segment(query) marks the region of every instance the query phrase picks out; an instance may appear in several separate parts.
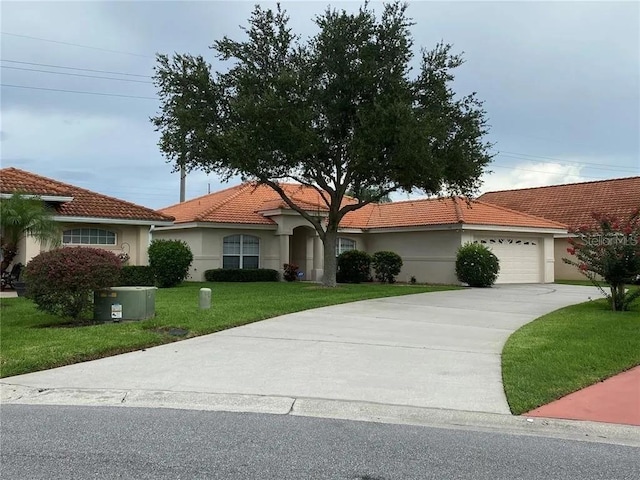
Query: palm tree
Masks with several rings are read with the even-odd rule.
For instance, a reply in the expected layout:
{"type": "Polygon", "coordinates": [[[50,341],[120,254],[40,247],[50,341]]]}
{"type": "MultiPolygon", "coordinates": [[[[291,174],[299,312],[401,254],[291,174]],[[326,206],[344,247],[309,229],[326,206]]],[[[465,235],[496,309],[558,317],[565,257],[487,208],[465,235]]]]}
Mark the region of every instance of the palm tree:
{"type": "Polygon", "coordinates": [[[40,198],[26,195],[16,192],[11,197],[0,199],[0,228],[1,234],[0,241],[2,256],[0,268],[3,273],[17,256],[19,243],[25,236],[30,236],[43,243],[56,244],[60,242],[60,226],[53,218],[53,212],[40,198]]]}

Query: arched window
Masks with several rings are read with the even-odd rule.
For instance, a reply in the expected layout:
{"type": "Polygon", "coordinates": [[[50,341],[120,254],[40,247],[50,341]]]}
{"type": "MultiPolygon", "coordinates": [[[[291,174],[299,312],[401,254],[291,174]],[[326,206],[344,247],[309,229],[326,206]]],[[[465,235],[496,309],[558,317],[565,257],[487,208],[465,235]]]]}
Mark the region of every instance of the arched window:
{"type": "Polygon", "coordinates": [[[259,250],[260,238],[249,235],[232,235],[223,238],[223,268],[228,269],[252,269],[259,268],[259,250]]]}
{"type": "Polygon", "coordinates": [[[347,238],[340,237],[336,239],[336,256],[338,256],[342,253],[348,251],[356,249],[356,243],[354,240],[347,238]]]}
{"type": "Polygon", "coordinates": [[[63,245],[116,245],[116,233],[108,230],[93,228],[76,228],[63,231],[63,245]]]}

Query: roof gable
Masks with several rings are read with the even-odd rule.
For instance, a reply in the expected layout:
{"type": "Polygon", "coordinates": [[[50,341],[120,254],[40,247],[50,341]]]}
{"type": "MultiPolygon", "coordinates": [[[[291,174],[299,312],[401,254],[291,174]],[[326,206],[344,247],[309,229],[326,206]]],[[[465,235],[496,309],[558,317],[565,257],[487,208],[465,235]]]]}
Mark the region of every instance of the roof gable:
{"type": "Polygon", "coordinates": [[[56,214],[65,217],[82,217],[108,219],[171,222],[173,218],[148,208],[68,184],[12,167],[0,169],[0,193],[11,194],[17,192],[41,196],[58,196],[73,197],[73,200],[55,206],[56,214]]]}
{"type": "Polygon", "coordinates": [[[596,225],[592,216],[594,212],[611,214],[623,219],[629,216],[640,207],[640,176],[626,178],[522,189],[491,192],[486,193],[479,197],[479,200],[559,222],[564,223],[571,229],[585,225],[591,227],[596,225]]]}

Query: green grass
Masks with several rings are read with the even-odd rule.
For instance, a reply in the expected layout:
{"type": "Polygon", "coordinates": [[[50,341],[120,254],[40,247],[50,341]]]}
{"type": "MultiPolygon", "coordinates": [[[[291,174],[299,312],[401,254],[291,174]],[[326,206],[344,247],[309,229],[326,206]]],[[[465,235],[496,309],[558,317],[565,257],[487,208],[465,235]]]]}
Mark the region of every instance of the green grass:
{"type": "MultiPolygon", "coordinates": [[[[560,280],[556,279],[554,283],[559,284],[569,285],[584,286],[594,286],[592,282],[591,281],[586,279],[584,280],[560,280]]],[[[608,289],[609,285],[606,283],[601,283],[602,288],[608,289]]]]}
{"type": "Polygon", "coordinates": [[[326,288],[313,284],[299,282],[291,283],[280,282],[276,283],[187,283],[175,288],[158,290],[156,294],[156,315],[153,319],[137,322],[109,323],[68,328],[63,320],[37,310],[32,302],[23,298],[4,298],[0,300],[0,377],[16,375],[108,356],[218,331],[283,314],[324,306],[367,299],[453,289],[457,287],[445,286],[360,284],[326,288]],[[198,292],[201,287],[212,287],[213,304],[211,310],[198,310],[198,292]],[[188,335],[178,338],[165,333],[170,327],[188,330],[188,335]]]}
{"type": "Polygon", "coordinates": [[[508,339],[502,353],[502,372],[505,391],[512,413],[521,414],[640,364],[640,305],[637,301],[629,312],[612,312],[605,299],[567,307],[548,314],[520,328],[508,339]]]}

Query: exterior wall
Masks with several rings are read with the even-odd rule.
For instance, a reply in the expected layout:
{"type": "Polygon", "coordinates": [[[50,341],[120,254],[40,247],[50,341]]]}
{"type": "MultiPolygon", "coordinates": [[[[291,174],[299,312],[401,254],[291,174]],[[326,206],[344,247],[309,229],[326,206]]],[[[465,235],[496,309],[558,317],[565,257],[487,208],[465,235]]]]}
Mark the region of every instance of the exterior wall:
{"type": "MultiPolygon", "coordinates": [[[[394,251],[403,258],[403,267],[397,279],[402,282],[409,282],[413,275],[419,283],[459,284],[455,274],[455,266],[456,252],[461,243],[461,231],[453,230],[451,231],[397,232],[381,233],[371,233],[363,236],[365,250],[371,254],[381,250],[394,251]]],[[[359,244],[357,248],[361,248],[359,244]]]]}
{"type": "Polygon", "coordinates": [[[193,228],[178,230],[154,230],[153,239],[173,239],[185,241],[189,246],[194,256],[194,260],[190,268],[188,281],[205,281],[204,272],[210,269],[222,268],[223,240],[225,236],[238,234],[251,235],[260,238],[260,250],[259,267],[281,270],[280,261],[279,239],[272,230],[236,229],[193,228]]]}
{"type": "Polygon", "coordinates": [[[571,255],[567,252],[567,248],[570,246],[567,238],[554,238],[554,245],[555,269],[555,278],[559,280],[586,280],[585,276],[581,274],[577,267],[570,265],[564,263],[562,259],[565,258],[569,258],[576,261],[576,256],[571,255]]]}
{"type": "MultiPolygon", "coordinates": [[[[116,245],[68,245],[69,248],[80,246],[86,247],[101,248],[105,250],[111,251],[115,254],[128,253],[130,257],[129,265],[148,265],[147,251],[149,240],[149,226],[138,226],[110,224],[98,224],[64,223],[60,225],[62,231],[74,228],[98,228],[111,231],[116,233],[116,245]]],[[[19,249],[16,261],[25,264],[40,253],[51,249],[52,245],[41,245],[38,241],[31,237],[27,237],[20,242],[19,249]]]]}

